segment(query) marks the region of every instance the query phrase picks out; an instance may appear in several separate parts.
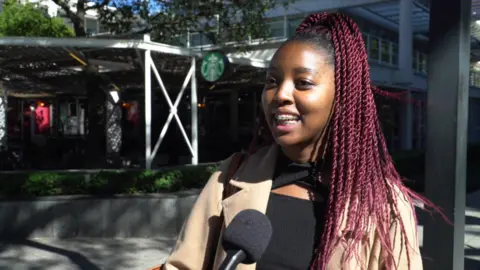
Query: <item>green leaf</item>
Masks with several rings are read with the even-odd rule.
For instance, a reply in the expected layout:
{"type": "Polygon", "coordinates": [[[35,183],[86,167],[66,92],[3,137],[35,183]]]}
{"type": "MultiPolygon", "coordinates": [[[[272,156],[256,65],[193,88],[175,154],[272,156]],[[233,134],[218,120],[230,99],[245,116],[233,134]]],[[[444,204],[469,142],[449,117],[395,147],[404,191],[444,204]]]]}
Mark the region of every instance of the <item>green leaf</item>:
{"type": "Polygon", "coordinates": [[[13,0],[6,0],[3,4],[3,9],[0,13],[0,36],[16,36],[39,37],[69,37],[74,36],[73,30],[67,26],[61,18],[49,18],[46,13],[46,10],[42,9],[31,3],[21,4],[13,0]]]}

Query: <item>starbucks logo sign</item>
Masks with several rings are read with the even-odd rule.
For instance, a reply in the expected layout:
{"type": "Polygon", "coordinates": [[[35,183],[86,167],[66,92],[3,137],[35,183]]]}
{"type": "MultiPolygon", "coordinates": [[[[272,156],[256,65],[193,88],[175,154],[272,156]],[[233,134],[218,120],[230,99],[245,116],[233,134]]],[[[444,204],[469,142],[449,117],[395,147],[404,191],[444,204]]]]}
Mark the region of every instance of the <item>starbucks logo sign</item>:
{"type": "Polygon", "coordinates": [[[217,52],[211,52],[204,56],[202,63],[201,70],[202,75],[205,80],[210,82],[214,82],[220,79],[225,72],[227,64],[227,60],[225,56],[221,53],[217,52]]]}

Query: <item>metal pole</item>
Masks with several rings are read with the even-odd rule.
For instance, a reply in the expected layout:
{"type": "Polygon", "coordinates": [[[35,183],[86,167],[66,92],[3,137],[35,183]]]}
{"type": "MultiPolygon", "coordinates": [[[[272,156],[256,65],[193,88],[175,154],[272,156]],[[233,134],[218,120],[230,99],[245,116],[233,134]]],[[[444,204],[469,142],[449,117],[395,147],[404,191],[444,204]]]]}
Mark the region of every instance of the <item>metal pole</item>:
{"type": "Polygon", "coordinates": [[[0,89],[0,151],[7,147],[8,145],[8,122],[7,124],[8,116],[7,118],[8,110],[8,99],[7,90],[2,86],[0,89]]]}
{"type": "Polygon", "coordinates": [[[54,118],[53,117],[53,105],[51,104],[50,103],[48,107],[49,109],[49,124],[50,132],[51,132],[53,125],[54,118]]]}
{"type": "Polygon", "coordinates": [[[193,152],[192,159],[192,165],[198,165],[198,109],[197,92],[196,69],[196,61],[195,57],[192,57],[192,67],[193,71],[191,81],[191,136],[193,152]]]}
{"type": "Polygon", "coordinates": [[[78,98],[75,98],[76,114],[76,119],[77,131],[77,135],[80,135],[81,134],[80,129],[80,103],[78,98]]]}
{"type": "MultiPolygon", "coordinates": [[[[151,80],[151,50],[145,50],[145,58],[144,62],[145,66],[144,70],[145,80],[145,94],[144,92],[145,98],[145,169],[151,169],[152,162],[151,155],[151,124],[152,120],[151,117],[152,103],[151,80]]],[[[144,35],[144,41],[150,41],[150,35],[144,35]]]]}
{"type": "Polygon", "coordinates": [[[21,114],[20,122],[21,140],[23,144],[24,142],[24,120],[25,116],[24,107],[25,100],[23,99],[19,99],[20,103],[20,116],[21,114]]]}
{"type": "Polygon", "coordinates": [[[453,222],[453,226],[447,223],[440,218],[429,218],[425,219],[423,255],[429,258],[424,260],[425,269],[464,269],[464,246],[466,195],[466,166],[469,84],[470,32],[471,0],[436,0],[431,2],[429,40],[430,51],[428,67],[427,131],[426,150],[426,164],[425,195],[436,205],[442,208],[446,216],[453,222]],[[448,10],[448,16],[444,15],[448,10]]]}
{"type": "Polygon", "coordinates": [[[36,109],[35,105],[31,104],[30,105],[30,141],[31,143],[35,134],[36,116],[35,109],[36,109]]]}

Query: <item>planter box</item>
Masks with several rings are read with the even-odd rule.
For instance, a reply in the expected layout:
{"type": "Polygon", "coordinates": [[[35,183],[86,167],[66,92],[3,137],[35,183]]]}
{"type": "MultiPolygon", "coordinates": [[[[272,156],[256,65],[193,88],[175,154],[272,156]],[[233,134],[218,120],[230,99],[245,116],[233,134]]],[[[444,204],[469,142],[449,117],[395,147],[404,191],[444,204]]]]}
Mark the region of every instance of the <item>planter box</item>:
{"type": "Polygon", "coordinates": [[[22,239],[39,237],[46,238],[62,238],[85,237],[119,238],[142,237],[146,238],[169,237],[175,237],[179,232],[184,221],[187,217],[201,190],[190,190],[175,193],[139,195],[120,195],[108,197],[78,196],[61,196],[43,197],[27,200],[8,201],[6,200],[0,201],[0,219],[4,222],[0,223],[0,240],[22,239]]]}

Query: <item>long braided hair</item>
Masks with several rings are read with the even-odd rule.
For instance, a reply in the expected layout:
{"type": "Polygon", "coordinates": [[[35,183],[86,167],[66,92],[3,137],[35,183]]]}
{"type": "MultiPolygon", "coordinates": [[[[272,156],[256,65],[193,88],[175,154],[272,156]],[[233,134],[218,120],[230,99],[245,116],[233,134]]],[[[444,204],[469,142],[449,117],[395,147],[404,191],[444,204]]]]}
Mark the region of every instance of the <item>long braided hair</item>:
{"type": "MultiPolygon", "coordinates": [[[[328,154],[317,156],[317,181],[321,181],[320,177],[322,164],[327,164],[330,175],[328,203],[323,234],[318,244],[311,268],[313,270],[325,270],[340,236],[348,241],[344,257],[345,262],[354,255],[360,263],[358,251],[362,242],[372,223],[381,242],[386,269],[396,269],[393,251],[393,244],[389,234],[390,227],[393,218],[399,216],[399,210],[397,206],[397,198],[393,186],[397,187],[405,196],[412,207],[414,198],[424,203],[426,207],[437,209],[431,202],[409,190],[402,184],[402,179],[394,167],[392,159],[388,152],[378,117],[373,93],[374,89],[371,85],[369,67],[366,49],[360,30],[353,20],[342,14],[331,14],[324,13],[310,15],[300,24],[291,40],[309,43],[325,51],[333,60],[335,72],[335,94],[332,114],[323,137],[322,144],[328,154]],[[328,163],[323,162],[324,158],[329,159],[328,163]]],[[[273,143],[272,136],[265,121],[264,114],[260,113],[257,133],[251,145],[252,152],[256,145],[273,143]]],[[[403,233],[403,242],[408,244],[404,223],[400,220],[400,228],[403,233]]],[[[410,253],[406,252],[410,264],[410,253]]]]}

